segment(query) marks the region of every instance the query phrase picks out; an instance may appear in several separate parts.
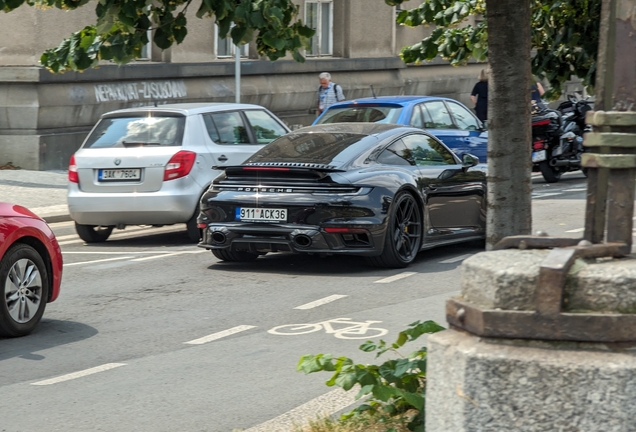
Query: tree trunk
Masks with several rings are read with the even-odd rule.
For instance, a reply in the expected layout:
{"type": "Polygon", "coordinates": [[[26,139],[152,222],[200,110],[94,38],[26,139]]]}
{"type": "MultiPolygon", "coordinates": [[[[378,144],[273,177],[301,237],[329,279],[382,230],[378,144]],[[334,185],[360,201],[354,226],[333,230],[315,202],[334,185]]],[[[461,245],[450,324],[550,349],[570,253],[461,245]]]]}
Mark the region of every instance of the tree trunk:
{"type": "Polygon", "coordinates": [[[488,103],[488,123],[489,131],[488,154],[488,184],[487,249],[491,249],[504,236],[530,234],[532,229],[531,208],[531,126],[530,104],[531,86],[530,0],[487,0],[486,5],[488,28],[488,53],[490,69],[488,103]]]}

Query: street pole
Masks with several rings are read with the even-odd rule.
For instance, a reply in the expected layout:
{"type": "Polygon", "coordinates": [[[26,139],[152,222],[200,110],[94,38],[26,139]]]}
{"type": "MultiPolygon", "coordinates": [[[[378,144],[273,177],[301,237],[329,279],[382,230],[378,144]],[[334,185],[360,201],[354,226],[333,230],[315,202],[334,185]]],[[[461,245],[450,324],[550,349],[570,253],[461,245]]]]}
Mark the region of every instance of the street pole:
{"type": "Polygon", "coordinates": [[[241,54],[240,49],[240,45],[235,45],[235,87],[236,85],[235,92],[235,102],[240,103],[241,96],[240,90],[241,82],[240,84],[241,74],[240,56],[241,54]]]}

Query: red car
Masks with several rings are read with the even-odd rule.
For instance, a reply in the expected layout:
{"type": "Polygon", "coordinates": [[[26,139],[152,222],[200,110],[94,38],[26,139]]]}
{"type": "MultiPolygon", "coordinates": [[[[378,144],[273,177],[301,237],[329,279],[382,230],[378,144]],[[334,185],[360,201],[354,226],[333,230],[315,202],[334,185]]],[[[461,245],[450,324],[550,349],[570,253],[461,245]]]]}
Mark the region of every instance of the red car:
{"type": "Polygon", "coordinates": [[[0,202],[0,290],[2,297],[0,304],[0,337],[15,337],[27,335],[33,331],[41,319],[47,303],[55,300],[59,296],[63,264],[61,249],[54,234],[45,221],[22,206],[0,202]]]}

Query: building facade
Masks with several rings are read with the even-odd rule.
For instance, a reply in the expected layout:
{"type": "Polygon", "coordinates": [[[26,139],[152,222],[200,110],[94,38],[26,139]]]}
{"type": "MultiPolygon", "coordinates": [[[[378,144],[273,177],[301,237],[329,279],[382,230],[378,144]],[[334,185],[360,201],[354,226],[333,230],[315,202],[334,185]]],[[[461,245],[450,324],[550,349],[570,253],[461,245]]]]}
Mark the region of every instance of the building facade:
{"type": "MultiPolygon", "coordinates": [[[[55,46],[70,33],[94,22],[93,2],[76,11],[40,10],[24,6],[8,14],[0,15],[0,164],[9,163],[27,169],[45,170],[66,169],[70,158],[101,114],[118,108],[181,102],[233,102],[235,98],[235,48],[230,41],[218,38],[214,19],[199,19],[194,16],[195,7],[189,12],[187,37],[183,43],[164,51],[150,45],[144,51],[144,58],[122,67],[105,63],[98,68],[81,73],[52,74],[39,66],[39,57],[44,50],[55,46]]],[[[303,64],[285,58],[274,62],[259,58],[253,45],[241,48],[241,102],[264,105],[293,127],[308,125],[314,120],[317,101],[318,73],[329,71],[334,81],[342,86],[347,99],[372,96],[371,85],[376,95],[415,94],[453,97],[470,106],[469,94],[483,65],[475,64],[457,68],[440,60],[423,65],[407,66],[398,57],[401,48],[419,41],[431,31],[428,27],[406,28],[395,23],[396,8],[388,7],[384,0],[294,0],[300,7],[301,19],[317,30],[303,64]]]]}

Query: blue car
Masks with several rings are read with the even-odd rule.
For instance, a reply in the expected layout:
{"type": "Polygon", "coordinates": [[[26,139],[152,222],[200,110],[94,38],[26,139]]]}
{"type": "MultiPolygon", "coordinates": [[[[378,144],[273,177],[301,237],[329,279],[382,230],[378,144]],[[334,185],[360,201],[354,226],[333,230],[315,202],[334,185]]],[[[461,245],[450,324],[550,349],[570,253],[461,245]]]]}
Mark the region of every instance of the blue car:
{"type": "Polygon", "coordinates": [[[332,123],[355,122],[370,122],[406,125],[424,129],[437,137],[453,151],[458,155],[468,153],[478,157],[481,163],[486,162],[488,134],[482,122],[465,106],[459,102],[450,98],[422,96],[383,96],[375,98],[364,98],[337,103],[331,106],[326,110],[314,121],[313,125],[332,123]]]}

